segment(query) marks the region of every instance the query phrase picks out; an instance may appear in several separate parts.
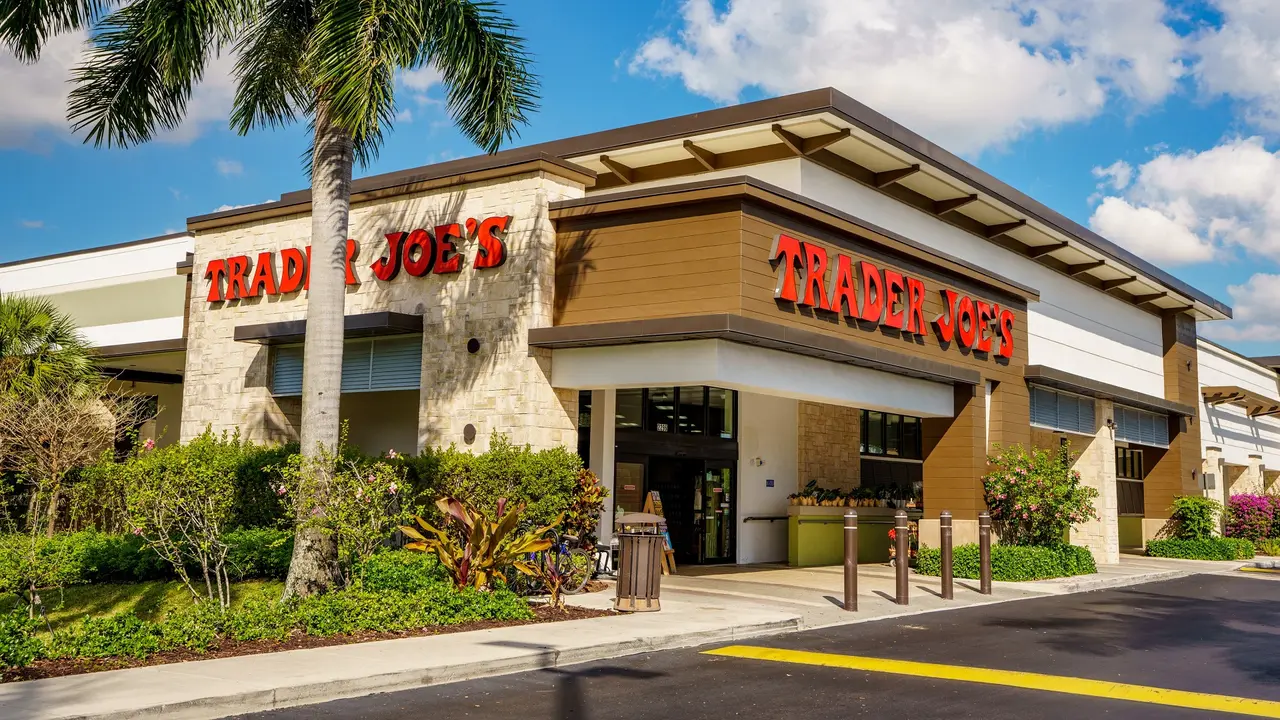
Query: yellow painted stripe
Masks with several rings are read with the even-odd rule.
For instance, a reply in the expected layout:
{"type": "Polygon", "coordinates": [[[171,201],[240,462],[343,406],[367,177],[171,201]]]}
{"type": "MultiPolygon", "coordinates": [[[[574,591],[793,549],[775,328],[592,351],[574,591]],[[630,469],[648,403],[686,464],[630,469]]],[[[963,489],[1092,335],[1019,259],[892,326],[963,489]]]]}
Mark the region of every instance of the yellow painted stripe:
{"type": "Polygon", "coordinates": [[[1280,718],[1280,702],[1161,688],[1080,678],[1024,672],[845,655],[738,645],[706,651],[709,655],[828,667],[1002,686],[1044,691],[1270,718],[1280,718]]]}
{"type": "Polygon", "coordinates": [[[1240,571],[1245,572],[1261,573],[1276,574],[1280,574],[1280,569],[1264,568],[1253,566],[1246,566],[1239,568],[1240,571]]]}

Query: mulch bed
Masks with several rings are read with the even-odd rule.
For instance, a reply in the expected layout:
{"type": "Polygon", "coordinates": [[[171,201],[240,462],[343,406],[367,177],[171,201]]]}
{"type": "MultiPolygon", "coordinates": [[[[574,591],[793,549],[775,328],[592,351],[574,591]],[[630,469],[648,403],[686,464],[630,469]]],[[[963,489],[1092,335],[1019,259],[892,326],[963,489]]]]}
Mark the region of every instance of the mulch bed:
{"type": "Polygon", "coordinates": [[[610,616],[614,612],[568,606],[562,612],[543,605],[533,605],[535,618],[531,620],[485,621],[446,626],[435,626],[412,630],[385,632],[364,632],[355,634],[320,637],[296,633],[284,641],[266,640],[240,642],[231,640],[223,640],[204,652],[180,649],[155,654],[143,659],[126,658],[41,660],[23,668],[0,670],[0,682],[13,682],[130,668],[257,654],[386,640],[447,634],[477,630],[610,616]]]}

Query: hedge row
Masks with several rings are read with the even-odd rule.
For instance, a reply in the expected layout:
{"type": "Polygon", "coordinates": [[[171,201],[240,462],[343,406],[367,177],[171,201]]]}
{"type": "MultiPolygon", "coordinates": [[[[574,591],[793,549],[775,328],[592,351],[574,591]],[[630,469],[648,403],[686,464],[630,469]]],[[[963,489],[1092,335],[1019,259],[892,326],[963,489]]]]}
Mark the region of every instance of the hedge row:
{"type": "Polygon", "coordinates": [[[1147,544],[1147,555],[1154,557],[1206,560],[1243,560],[1253,558],[1255,553],[1254,543],[1249,539],[1237,538],[1208,537],[1210,538],[1181,539],[1177,538],[1150,540],[1147,544]]]}
{"type": "Polygon", "coordinates": [[[81,623],[46,640],[36,635],[40,628],[38,621],[29,621],[22,608],[0,618],[0,667],[20,667],[42,658],[98,658],[119,657],[144,658],[155,653],[181,648],[202,652],[222,641],[282,640],[295,633],[326,636],[372,631],[395,631],[489,620],[526,620],[534,617],[526,601],[504,588],[488,592],[436,584],[414,592],[353,590],[330,593],[289,602],[250,599],[241,607],[224,611],[208,601],[155,621],[142,620],[130,612],[107,617],[86,617],[81,623]]]}
{"type": "MultiPolygon", "coordinates": [[[[20,592],[35,582],[36,587],[79,585],[97,583],[124,583],[176,579],[172,566],[147,547],[141,538],[131,535],[110,535],[90,530],[53,536],[32,538],[21,534],[0,536],[0,593],[20,592]]],[[[231,579],[261,578],[280,579],[286,575],[292,553],[293,531],[262,528],[250,528],[230,532],[223,538],[229,545],[227,568],[231,579]]]]}
{"type": "MultiPolygon", "coordinates": [[[[996,545],[991,548],[992,579],[998,581],[1021,582],[1097,573],[1095,560],[1087,548],[1064,544],[1051,546],[1024,546],[996,545]]],[[[958,578],[978,579],[980,570],[980,552],[978,544],[965,544],[953,548],[953,575],[958,578]]],[[[941,576],[941,552],[939,548],[921,547],[918,554],[916,570],[922,575],[941,576]]]]}

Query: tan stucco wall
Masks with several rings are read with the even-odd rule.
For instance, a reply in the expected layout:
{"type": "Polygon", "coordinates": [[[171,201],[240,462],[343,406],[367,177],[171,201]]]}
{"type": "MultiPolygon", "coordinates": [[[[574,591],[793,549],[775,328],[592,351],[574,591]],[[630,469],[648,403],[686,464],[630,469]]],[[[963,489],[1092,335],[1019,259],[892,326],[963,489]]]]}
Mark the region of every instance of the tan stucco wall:
{"type": "MultiPolygon", "coordinates": [[[[528,329],[551,325],[556,236],[546,213],[549,202],[583,196],[583,186],[540,172],[362,203],[351,210],[350,235],[360,243],[360,252],[353,265],[361,284],[347,287],[346,315],[387,311],[424,315],[423,364],[416,445],[464,445],[464,427],[471,423],[477,430],[472,449],[484,450],[495,433],[506,433],[513,441],[541,447],[576,444],[576,391],[555,391],[550,384],[550,352],[527,347],[528,329]],[[386,248],[383,233],[502,215],[514,216],[506,235],[507,261],[501,268],[472,268],[477,248],[474,239],[457,243],[464,268],[457,274],[412,277],[403,272],[389,283],[375,279],[370,266],[386,248]],[[470,355],[466,346],[471,337],[482,342],[478,353],[470,355]]],[[[181,435],[188,439],[210,425],[216,429],[240,427],[244,435],[260,442],[297,439],[300,399],[270,397],[270,350],[260,345],[233,341],[235,326],[306,318],[306,292],[208,304],[209,280],[203,276],[211,259],[308,246],[311,229],[309,214],[302,213],[197,233],[181,435]]]]}

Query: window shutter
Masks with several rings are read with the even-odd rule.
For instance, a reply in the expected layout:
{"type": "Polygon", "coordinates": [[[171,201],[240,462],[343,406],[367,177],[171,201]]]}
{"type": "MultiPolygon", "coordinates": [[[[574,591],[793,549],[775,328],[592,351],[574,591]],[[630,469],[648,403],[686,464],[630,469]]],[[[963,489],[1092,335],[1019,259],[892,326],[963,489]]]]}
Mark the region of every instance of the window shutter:
{"type": "Polygon", "coordinates": [[[298,346],[276,348],[273,355],[272,370],[272,383],[271,388],[273,396],[297,396],[302,394],[303,362],[303,348],[298,346]]]}
{"type": "Polygon", "coordinates": [[[367,391],[369,387],[369,380],[372,350],[372,340],[360,340],[346,343],[343,354],[341,388],[342,393],[367,391]]]}
{"type": "Polygon", "coordinates": [[[1034,386],[1031,393],[1031,420],[1032,424],[1048,427],[1055,427],[1057,414],[1057,395],[1050,391],[1034,386]]]}
{"type": "MultiPolygon", "coordinates": [[[[344,346],[341,380],[341,393],[420,389],[422,367],[422,339],[417,336],[396,338],[348,341],[344,346]]],[[[272,395],[277,396],[294,396],[302,394],[303,346],[275,348],[272,364],[272,395]]]]}
{"type": "Polygon", "coordinates": [[[411,337],[375,340],[372,346],[372,358],[369,381],[369,390],[393,390],[418,389],[421,383],[422,363],[422,339],[416,336],[411,337]]]}

